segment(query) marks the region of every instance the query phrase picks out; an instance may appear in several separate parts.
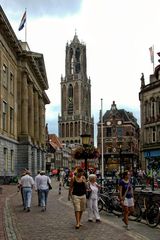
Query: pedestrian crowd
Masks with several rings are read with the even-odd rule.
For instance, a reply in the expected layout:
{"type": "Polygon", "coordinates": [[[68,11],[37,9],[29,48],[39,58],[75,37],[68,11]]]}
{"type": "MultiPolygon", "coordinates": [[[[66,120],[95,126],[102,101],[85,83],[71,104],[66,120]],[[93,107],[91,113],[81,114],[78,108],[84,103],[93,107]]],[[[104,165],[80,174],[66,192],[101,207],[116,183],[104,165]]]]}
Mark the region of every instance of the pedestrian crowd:
{"type": "MultiPolygon", "coordinates": [[[[76,225],[75,223],[75,228],[78,229],[81,227],[82,223],[81,224],[82,215],[86,208],[87,206],[88,216],[88,222],[93,222],[94,220],[98,223],[102,222],[101,221],[99,212],[98,207],[98,197],[99,189],[104,187],[103,186],[98,184],[97,182],[97,178],[96,174],[91,173],[86,179],[83,169],[79,168],[76,173],[71,179],[69,191],[69,200],[71,199],[73,203],[75,215],[76,225]]],[[[124,171],[119,180],[118,187],[119,185],[118,190],[119,200],[122,208],[124,227],[128,230],[130,229],[129,224],[129,217],[134,211],[134,197],[133,190],[130,173],[129,171],[124,171]]]]}
{"type": "MultiPolygon", "coordinates": [[[[96,173],[91,173],[87,176],[82,168],[77,168],[74,174],[70,175],[71,180],[69,186],[68,200],[72,200],[73,205],[74,209],[75,221],[75,228],[78,229],[82,226],[82,221],[81,223],[83,213],[87,207],[88,218],[88,222],[92,222],[101,223],[101,220],[98,208],[98,199],[99,189],[103,188],[103,185],[99,185],[97,182],[97,177],[96,173]]],[[[31,175],[29,170],[25,169],[23,172],[20,180],[18,186],[21,193],[23,206],[25,212],[30,212],[31,210],[32,193],[33,189],[37,192],[37,204],[41,209],[42,212],[46,211],[48,195],[51,188],[51,179],[45,173],[45,171],[40,171],[39,170],[34,180],[31,175]]],[[[119,186],[118,190],[119,198],[120,203],[123,209],[123,218],[124,226],[127,230],[129,229],[128,220],[129,215],[133,213],[134,209],[134,200],[133,189],[129,171],[124,171],[124,172],[119,181],[119,186]]],[[[58,181],[64,178],[62,176],[57,178],[58,181]]]]}
{"type": "Polygon", "coordinates": [[[46,211],[47,202],[49,190],[51,185],[51,181],[49,177],[45,174],[45,171],[38,171],[38,173],[34,180],[32,176],[31,175],[29,170],[25,169],[22,174],[21,178],[18,184],[19,191],[21,192],[23,206],[23,210],[27,212],[31,212],[31,208],[32,192],[34,188],[37,193],[38,205],[40,207],[42,212],[46,211]]]}

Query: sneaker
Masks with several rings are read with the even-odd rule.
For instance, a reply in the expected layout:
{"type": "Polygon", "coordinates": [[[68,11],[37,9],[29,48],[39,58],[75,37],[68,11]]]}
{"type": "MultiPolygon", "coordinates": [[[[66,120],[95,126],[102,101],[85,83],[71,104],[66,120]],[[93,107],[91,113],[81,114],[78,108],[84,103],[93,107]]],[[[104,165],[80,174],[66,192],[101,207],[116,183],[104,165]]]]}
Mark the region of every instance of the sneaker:
{"type": "Polygon", "coordinates": [[[93,222],[93,220],[92,219],[88,219],[88,222],[93,222]]]}
{"type": "Polygon", "coordinates": [[[129,225],[125,225],[123,226],[126,230],[130,230],[130,229],[129,225]]]}
{"type": "Polygon", "coordinates": [[[129,225],[126,225],[126,229],[128,230],[132,230],[131,229],[129,225]]]}
{"type": "Polygon", "coordinates": [[[26,211],[26,212],[30,212],[30,208],[28,207],[26,211]]]}
{"type": "Polygon", "coordinates": [[[45,207],[42,207],[41,212],[44,212],[45,211],[45,207]]]}
{"type": "Polygon", "coordinates": [[[102,221],[100,219],[96,219],[96,222],[99,223],[102,221]]]}

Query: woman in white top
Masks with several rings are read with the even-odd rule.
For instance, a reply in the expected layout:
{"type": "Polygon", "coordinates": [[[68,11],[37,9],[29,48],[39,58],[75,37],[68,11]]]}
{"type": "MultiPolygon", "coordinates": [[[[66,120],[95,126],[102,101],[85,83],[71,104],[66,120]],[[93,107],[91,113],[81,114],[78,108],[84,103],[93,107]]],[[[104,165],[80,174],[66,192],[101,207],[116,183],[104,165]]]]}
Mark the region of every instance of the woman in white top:
{"type": "Polygon", "coordinates": [[[93,216],[95,217],[96,221],[97,222],[101,222],[98,208],[98,189],[101,187],[97,184],[96,180],[97,178],[95,174],[90,174],[89,176],[89,180],[88,185],[91,189],[91,194],[88,200],[88,204],[87,202],[88,208],[88,220],[89,222],[93,222],[93,216]]]}

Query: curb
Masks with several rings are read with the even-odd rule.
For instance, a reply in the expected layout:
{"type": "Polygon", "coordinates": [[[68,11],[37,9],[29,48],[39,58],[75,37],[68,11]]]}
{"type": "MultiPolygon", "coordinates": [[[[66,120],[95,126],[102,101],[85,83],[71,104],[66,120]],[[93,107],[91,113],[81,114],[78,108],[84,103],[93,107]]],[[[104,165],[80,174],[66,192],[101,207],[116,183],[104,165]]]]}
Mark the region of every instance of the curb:
{"type": "Polygon", "coordinates": [[[9,204],[10,198],[16,195],[16,193],[15,193],[11,195],[9,199],[8,196],[5,201],[4,215],[5,231],[7,238],[7,240],[22,240],[21,235],[20,235],[16,225],[15,218],[14,214],[13,213],[9,204]]]}

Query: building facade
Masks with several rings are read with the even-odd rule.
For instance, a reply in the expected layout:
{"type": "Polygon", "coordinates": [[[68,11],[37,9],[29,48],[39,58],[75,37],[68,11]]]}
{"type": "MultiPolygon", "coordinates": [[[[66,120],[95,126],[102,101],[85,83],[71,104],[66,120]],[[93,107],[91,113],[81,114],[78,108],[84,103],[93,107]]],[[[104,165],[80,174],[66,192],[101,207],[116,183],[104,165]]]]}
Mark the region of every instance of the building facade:
{"type": "Polygon", "coordinates": [[[45,154],[46,150],[45,135],[45,105],[50,102],[45,92],[48,88],[48,84],[45,67],[43,56],[42,54],[30,51],[30,50],[26,42],[22,42],[18,40],[2,8],[0,6],[0,176],[13,176],[21,173],[22,169],[26,168],[30,170],[33,175],[37,173],[37,170],[45,167],[45,154]]]}
{"type": "Polygon", "coordinates": [[[111,109],[106,111],[101,120],[101,115],[100,117],[100,121],[98,122],[98,126],[97,145],[101,153],[102,151],[102,145],[103,143],[104,161],[104,172],[110,172],[114,170],[123,172],[126,169],[130,169],[137,168],[139,163],[138,164],[139,144],[139,127],[136,119],[131,112],[129,112],[124,109],[118,109],[114,101],[111,106],[111,109]],[[101,133],[103,133],[103,142],[102,140],[101,133]]]}
{"type": "Polygon", "coordinates": [[[141,89],[139,95],[140,104],[141,120],[141,133],[140,144],[141,160],[143,169],[147,170],[150,163],[155,162],[157,166],[158,169],[160,169],[160,65],[158,65],[155,69],[154,74],[150,75],[150,80],[149,84],[145,84],[145,81],[144,76],[142,73],[141,82],[141,89]]]}
{"type": "Polygon", "coordinates": [[[93,144],[94,134],[94,121],[91,115],[91,80],[87,76],[86,52],[86,48],[85,44],[81,43],[80,42],[76,33],[70,44],[67,43],[66,48],[65,71],[65,77],[61,77],[61,115],[58,119],[59,129],[59,136],[62,142],[66,144],[79,144],[82,142],[81,135],[87,132],[91,135],[91,141],[93,144]]]}

